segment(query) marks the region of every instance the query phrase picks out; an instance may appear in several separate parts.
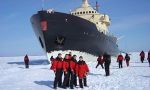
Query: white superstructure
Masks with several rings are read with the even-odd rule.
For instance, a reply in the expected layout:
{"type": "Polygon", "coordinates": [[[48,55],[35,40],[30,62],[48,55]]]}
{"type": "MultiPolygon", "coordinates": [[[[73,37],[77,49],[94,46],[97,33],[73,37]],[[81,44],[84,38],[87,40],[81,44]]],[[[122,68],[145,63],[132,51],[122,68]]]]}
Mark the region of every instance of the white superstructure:
{"type": "Polygon", "coordinates": [[[99,31],[104,33],[105,34],[109,33],[108,32],[108,27],[110,24],[111,23],[108,15],[99,13],[99,12],[94,9],[88,2],[88,0],[82,0],[82,6],[78,8],[73,11],[71,11],[71,14],[77,16],[81,18],[83,18],[89,21],[94,23],[99,31]]]}

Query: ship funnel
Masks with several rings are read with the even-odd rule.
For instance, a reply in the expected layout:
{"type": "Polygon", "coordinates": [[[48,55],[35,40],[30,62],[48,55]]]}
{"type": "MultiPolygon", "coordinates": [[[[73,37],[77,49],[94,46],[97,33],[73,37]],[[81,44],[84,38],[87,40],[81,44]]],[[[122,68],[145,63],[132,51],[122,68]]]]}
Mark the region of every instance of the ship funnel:
{"type": "Polygon", "coordinates": [[[90,6],[88,2],[88,0],[82,0],[82,7],[89,7],[90,6]]]}

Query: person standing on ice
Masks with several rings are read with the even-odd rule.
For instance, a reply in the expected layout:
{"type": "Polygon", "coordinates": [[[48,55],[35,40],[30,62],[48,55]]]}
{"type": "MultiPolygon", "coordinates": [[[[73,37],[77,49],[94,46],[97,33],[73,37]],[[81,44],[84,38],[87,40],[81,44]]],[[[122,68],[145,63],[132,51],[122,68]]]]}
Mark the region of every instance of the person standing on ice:
{"type": "Polygon", "coordinates": [[[77,56],[75,55],[74,54],[70,61],[70,67],[71,73],[70,74],[71,78],[70,83],[70,88],[73,89],[73,85],[76,86],[77,86],[77,79],[76,72],[75,68],[76,70],[77,59],[76,61],[77,56]]]}
{"type": "Polygon", "coordinates": [[[150,66],[150,50],[148,53],[148,58],[147,59],[149,63],[149,68],[150,66]]]}
{"type": "Polygon", "coordinates": [[[57,84],[59,88],[60,87],[62,86],[62,78],[63,70],[62,72],[63,66],[62,55],[63,54],[59,53],[56,59],[55,58],[50,69],[54,71],[55,75],[54,84],[54,89],[57,89],[57,84]]]}
{"type": "Polygon", "coordinates": [[[145,54],[143,50],[140,54],[140,58],[142,63],[143,63],[145,58],[145,54]]]}
{"type": "Polygon", "coordinates": [[[76,66],[76,73],[79,79],[79,84],[80,88],[83,88],[83,83],[86,88],[87,86],[87,75],[89,71],[88,65],[87,65],[85,61],[84,62],[82,55],[81,57],[80,55],[79,60],[76,66]]]}
{"type": "Polygon", "coordinates": [[[126,53],[125,59],[127,67],[129,66],[130,57],[128,53],[126,53]]]}
{"type": "Polygon", "coordinates": [[[71,89],[74,88],[70,86],[70,78],[70,72],[71,74],[70,65],[70,59],[69,54],[66,54],[64,59],[63,62],[63,67],[64,75],[63,88],[66,89],[66,88],[69,87],[69,85],[71,89]]]}
{"type": "Polygon", "coordinates": [[[100,64],[102,68],[104,68],[103,64],[104,62],[103,57],[104,56],[100,55],[97,60],[98,64],[97,62],[96,69],[100,64]]]}
{"type": "Polygon", "coordinates": [[[29,60],[28,55],[25,55],[24,59],[25,67],[25,68],[29,68],[29,60]]]}
{"type": "Polygon", "coordinates": [[[105,68],[106,77],[107,76],[111,75],[110,74],[110,70],[109,69],[111,61],[111,56],[109,54],[105,53],[103,56],[105,68]]]}
{"type": "Polygon", "coordinates": [[[121,54],[119,55],[118,56],[117,61],[119,64],[119,68],[123,68],[123,64],[122,66],[124,58],[122,54],[121,54]]]}

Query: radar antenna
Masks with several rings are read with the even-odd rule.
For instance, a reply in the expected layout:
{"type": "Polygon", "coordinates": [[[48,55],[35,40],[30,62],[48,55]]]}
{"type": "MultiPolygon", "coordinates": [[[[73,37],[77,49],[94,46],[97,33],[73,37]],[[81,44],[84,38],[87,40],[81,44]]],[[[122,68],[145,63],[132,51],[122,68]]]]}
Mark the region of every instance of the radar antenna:
{"type": "Polygon", "coordinates": [[[96,2],[96,10],[98,13],[99,9],[100,6],[97,1],[96,2]]]}
{"type": "Polygon", "coordinates": [[[45,4],[45,0],[42,0],[42,11],[44,8],[45,4]]]}

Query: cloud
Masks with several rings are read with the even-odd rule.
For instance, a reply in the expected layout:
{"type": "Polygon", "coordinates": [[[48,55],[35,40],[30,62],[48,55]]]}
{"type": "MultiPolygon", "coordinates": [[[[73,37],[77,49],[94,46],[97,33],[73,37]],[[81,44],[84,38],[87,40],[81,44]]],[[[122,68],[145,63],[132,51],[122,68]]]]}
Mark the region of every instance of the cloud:
{"type": "Polygon", "coordinates": [[[138,26],[143,25],[149,23],[150,25],[150,15],[146,14],[148,15],[134,15],[130,16],[122,17],[119,19],[116,20],[120,20],[113,23],[113,21],[111,27],[110,25],[110,30],[116,30],[114,31],[119,30],[126,30],[137,27],[138,26]]]}

